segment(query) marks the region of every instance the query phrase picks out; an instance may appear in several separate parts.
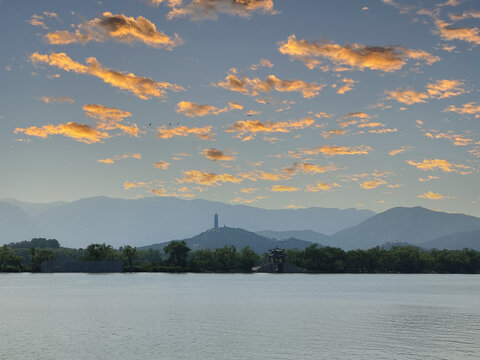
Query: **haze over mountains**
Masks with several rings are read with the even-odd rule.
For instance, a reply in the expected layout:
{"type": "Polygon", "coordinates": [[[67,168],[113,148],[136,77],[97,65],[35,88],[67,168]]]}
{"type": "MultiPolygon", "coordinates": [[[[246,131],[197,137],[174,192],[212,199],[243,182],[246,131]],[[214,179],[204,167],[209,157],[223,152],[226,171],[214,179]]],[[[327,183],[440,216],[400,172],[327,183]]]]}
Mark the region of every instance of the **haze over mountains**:
{"type": "MultiPolygon", "coordinates": [[[[480,218],[461,214],[451,214],[434,211],[419,207],[396,207],[379,214],[368,210],[315,208],[301,209],[270,210],[241,205],[233,205],[203,200],[185,200],[174,198],[147,198],[131,200],[94,197],[69,203],[33,204],[10,199],[0,200],[0,244],[26,240],[36,237],[56,238],[65,247],[81,248],[93,243],[106,243],[116,247],[128,244],[137,247],[163,243],[176,239],[190,239],[201,234],[195,243],[198,248],[206,248],[208,243],[218,243],[207,230],[213,227],[213,214],[218,213],[220,217],[220,227],[239,228],[235,235],[223,237],[238,248],[236,241],[251,242],[257,235],[245,235],[249,231],[257,232],[261,237],[280,240],[292,238],[328,246],[340,247],[347,250],[358,248],[365,249],[394,241],[430,248],[460,249],[466,247],[480,250],[480,218]]],[[[302,248],[308,243],[298,243],[302,248]]]]}
{"type": "Polygon", "coordinates": [[[170,197],[155,197],[130,200],[101,197],[94,197],[68,203],[40,204],[32,204],[9,199],[1,200],[9,210],[10,219],[0,230],[0,244],[16,241],[28,240],[34,237],[56,238],[64,247],[84,247],[92,243],[106,243],[116,247],[124,245],[141,246],[194,236],[212,227],[214,212],[220,215],[220,226],[226,225],[251,231],[270,229],[280,231],[310,229],[321,233],[332,234],[344,228],[356,225],[375,214],[369,210],[346,209],[346,210],[322,208],[271,210],[241,205],[233,205],[203,200],[186,200],[170,197]]]}

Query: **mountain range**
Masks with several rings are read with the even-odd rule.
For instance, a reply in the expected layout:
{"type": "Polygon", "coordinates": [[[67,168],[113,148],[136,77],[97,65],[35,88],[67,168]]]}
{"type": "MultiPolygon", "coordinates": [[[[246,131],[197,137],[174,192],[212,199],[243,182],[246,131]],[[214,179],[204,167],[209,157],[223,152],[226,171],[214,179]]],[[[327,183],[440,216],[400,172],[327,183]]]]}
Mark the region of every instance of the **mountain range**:
{"type": "Polygon", "coordinates": [[[308,229],[327,234],[333,234],[344,228],[356,225],[375,214],[370,210],[318,208],[270,210],[241,205],[232,205],[204,200],[184,200],[172,197],[153,197],[131,200],[102,197],[94,197],[67,203],[35,204],[9,199],[0,200],[2,206],[0,215],[4,215],[6,220],[2,220],[0,231],[0,244],[28,240],[34,237],[56,238],[63,246],[77,248],[86,246],[92,243],[106,243],[116,247],[124,245],[140,246],[191,237],[213,227],[213,215],[218,212],[221,226],[226,225],[230,227],[241,228],[251,231],[258,231],[268,229],[279,231],[308,229]]]}
{"type": "MultiPolygon", "coordinates": [[[[357,248],[365,249],[391,242],[406,243],[426,248],[460,249],[466,247],[480,250],[480,218],[462,214],[451,214],[418,207],[395,207],[378,214],[368,210],[317,208],[272,210],[240,205],[232,205],[204,200],[185,200],[169,197],[159,197],[130,200],[101,197],[93,197],[71,202],[61,202],[42,204],[27,203],[11,199],[0,200],[0,244],[28,240],[34,237],[56,238],[64,247],[81,248],[93,243],[106,243],[116,247],[128,244],[139,247],[166,243],[174,239],[191,239],[197,248],[205,248],[218,243],[217,234],[206,230],[213,228],[213,215],[218,212],[220,219],[220,228],[235,229],[239,231],[229,234],[230,242],[239,241],[237,248],[252,241],[262,242],[264,248],[276,246],[271,240],[284,240],[294,238],[298,248],[308,246],[306,242],[338,247],[348,250],[357,248]]],[[[289,242],[282,242],[283,247],[287,246],[289,242]]]]}

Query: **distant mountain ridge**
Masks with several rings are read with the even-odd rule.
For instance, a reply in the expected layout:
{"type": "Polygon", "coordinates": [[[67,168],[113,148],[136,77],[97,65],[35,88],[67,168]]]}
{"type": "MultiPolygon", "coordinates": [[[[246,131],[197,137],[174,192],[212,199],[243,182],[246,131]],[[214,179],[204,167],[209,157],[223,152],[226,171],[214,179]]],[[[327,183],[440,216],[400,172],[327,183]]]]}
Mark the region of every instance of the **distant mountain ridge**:
{"type": "MultiPolygon", "coordinates": [[[[274,240],[240,228],[221,227],[217,229],[212,228],[191,238],[183,239],[189,248],[193,250],[221,248],[225,246],[234,246],[238,251],[247,246],[258,253],[262,253],[277,246],[284,249],[296,249],[303,250],[307,247],[314,244],[310,242],[292,238],[284,240],[274,240]]],[[[139,250],[154,249],[161,250],[170,243],[170,241],[158,244],[153,244],[149,246],[140,247],[139,250]]]]}
{"type": "MultiPolygon", "coordinates": [[[[28,228],[33,231],[20,231],[19,226],[11,227],[8,222],[0,230],[0,241],[4,243],[26,240],[36,237],[56,238],[64,246],[79,248],[94,243],[108,243],[115,247],[125,245],[140,246],[169,241],[173,239],[189,238],[213,226],[213,214],[218,212],[220,225],[242,228],[251,231],[270,229],[278,231],[311,229],[320,233],[332,234],[344,228],[356,225],[375,214],[369,210],[316,208],[271,210],[242,205],[232,205],[204,200],[186,200],[170,197],[154,197],[131,200],[102,197],[94,197],[67,203],[56,203],[50,207],[46,204],[32,204],[19,201],[13,206],[23,213],[21,222],[32,225],[28,228]]],[[[11,198],[4,201],[15,202],[11,198]]]]}

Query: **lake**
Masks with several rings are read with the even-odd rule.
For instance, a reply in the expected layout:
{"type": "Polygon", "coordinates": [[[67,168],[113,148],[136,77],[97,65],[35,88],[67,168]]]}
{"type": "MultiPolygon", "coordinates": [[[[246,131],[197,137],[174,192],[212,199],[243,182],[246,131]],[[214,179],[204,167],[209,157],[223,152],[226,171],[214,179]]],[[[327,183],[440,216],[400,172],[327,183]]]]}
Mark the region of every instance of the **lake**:
{"type": "Polygon", "coordinates": [[[277,274],[167,274],[159,273],[115,274],[0,274],[0,359],[249,359],[480,359],[480,275],[384,275],[343,274],[335,275],[277,274]]]}

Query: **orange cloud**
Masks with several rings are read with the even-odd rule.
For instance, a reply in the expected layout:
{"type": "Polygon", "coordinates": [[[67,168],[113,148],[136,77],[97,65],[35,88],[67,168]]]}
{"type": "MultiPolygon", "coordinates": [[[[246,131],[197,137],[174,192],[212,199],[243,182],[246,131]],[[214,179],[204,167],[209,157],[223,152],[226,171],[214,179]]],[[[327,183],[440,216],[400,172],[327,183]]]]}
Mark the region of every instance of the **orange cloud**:
{"type": "Polygon", "coordinates": [[[444,196],[438,193],[435,193],[431,191],[429,191],[425,193],[417,196],[419,197],[417,198],[423,198],[433,200],[439,200],[444,198],[444,196]]]}
{"type": "Polygon", "coordinates": [[[311,185],[313,184],[307,185],[307,186],[305,191],[309,192],[328,191],[334,188],[335,187],[340,187],[342,186],[337,183],[333,183],[331,184],[323,182],[316,182],[318,183],[311,185]]]}
{"type": "Polygon", "coordinates": [[[264,123],[257,120],[239,121],[227,128],[225,132],[232,132],[237,133],[237,138],[241,138],[247,134],[250,134],[242,139],[242,141],[250,140],[258,133],[287,133],[293,130],[302,129],[309,127],[316,122],[311,118],[306,118],[298,120],[293,120],[277,122],[272,122],[268,121],[264,123]]]}
{"type": "Polygon", "coordinates": [[[450,141],[456,146],[463,146],[470,145],[473,141],[474,140],[470,138],[466,138],[464,135],[456,134],[452,131],[445,132],[441,132],[437,130],[433,129],[429,130],[424,132],[424,133],[426,137],[433,139],[446,139],[450,141]]]}
{"type": "Polygon", "coordinates": [[[438,179],[440,178],[436,176],[429,176],[426,178],[418,178],[418,181],[423,182],[429,181],[433,180],[438,179]]]}
{"type": "Polygon", "coordinates": [[[345,155],[351,155],[368,154],[372,150],[371,147],[362,145],[354,147],[331,145],[325,145],[312,149],[303,150],[302,153],[309,155],[315,155],[321,153],[326,156],[345,155]]]}
{"type": "Polygon", "coordinates": [[[420,169],[425,171],[436,170],[441,170],[444,172],[456,172],[462,174],[468,174],[472,172],[470,171],[471,167],[461,164],[457,164],[451,163],[444,159],[426,159],[421,162],[417,162],[410,160],[407,161],[407,163],[420,169]]]}
{"type": "Polygon", "coordinates": [[[345,78],[341,80],[343,81],[345,85],[344,85],[340,88],[337,90],[337,94],[344,94],[352,90],[354,85],[357,81],[356,81],[352,79],[345,78]]]}
{"type": "Polygon", "coordinates": [[[112,164],[116,161],[129,158],[138,159],[142,159],[141,154],[137,153],[133,153],[135,154],[130,154],[116,155],[110,158],[102,159],[100,159],[96,162],[107,164],[112,164]]]}
{"type": "Polygon", "coordinates": [[[158,127],[157,130],[157,137],[164,139],[168,139],[177,136],[185,136],[194,135],[203,140],[211,140],[214,135],[215,135],[212,131],[212,126],[198,127],[193,127],[189,128],[184,125],[173,128],[167,128],[166,126],[158,127]]]}
{"type": "Polygon", "coordinates": [[[269,60],[265,59],[261,59],[259,63],[257,64],[252,65],[249,69],[254,71],[261,67],[264,68],[266,67],[271,68],[274,66],[269,60]]]}
{"type": "Polygon", "coordinates": [[[270,191],[275,192],[295,192],[299,190],[298,188],[290,186],[276,185],[274,185],[270,190],[270,191]]]}
{"type": "Polygon", "coordinates": [[[302,163],[294,162],[291,167],[285,168],[282,170],[286,173],[291,176],[296,174],[301,171],[306,174],[318,174],[337,170],[338,168],[334,165],[330,163],[328,166],[324,166],[305,162],[302,163]]]}
{"type": "Polygon", "coordinates": [[[480,44],[480,36],[479,29],[475,27],[473,28],[461,27],[457,28],[450,26],[453,24],[437,19],[435,21],[436,31],[441,37],[444,40],[450,41],[453,40],[459,40],[478,45],[480,44]]]}
{"type": "Polygon", "coordinates": [[[256,196],[256,197],[248,199],[240,197],[237,197],[229,201],[232,203],[240,203],[247,204],[252,203],[257,201],[262,200],[266,198],[265,196],[256,196]]]}
{"type": "Polygon", "coordinates": [[[280,53],[287,55],[291,58],[301,60],[308,68],[312,69],[322,64],[318,58],[323,58],[333,63],[335,67],[334,70],[345,70],[345,68],[339,68],[339,66],[347,66],[351,69],[365,70],[365,69],[391,72],[399,70],[405,65],[408,60],[423,60],[426,64],[430,65],[440,60],[438,57],[434,56],[423,50],[413,50],[405,48],[401,46],[388,46],[384,47],[376,46],[367,46],[359,44],[355,44],[343,46],[336,44],[326,42],[310,42],[304,39],[298,41],[295,35],[291,35],[286,42],[281,42],[279,48],[280,53]]]}
{"type": "Polygon", "coordinates": [[[165,161],[159,161],[155,163],[152,165],[156,168],[158,168],[164,170],[168,169],[168,168],[170,165],[170,163],[165,161]]]}
{"type": "Polygon", "coordinates": [[[388,184],[382,179],[374,179],[376,180],[365,181],[361,183],[360,182],[360,187],[364,189],[372,189],[376,188],[381,185],[388,184]]]}
{"type": "Polygon", "coordinates": [[[388,99],[393,99],[398,102],[410,105],[417,103],[425,103],[430,98],[428,93],[418,92],[412,89],[408,88],[405,90],[398,89],[395,91],[387,91],[388,99]]]}
{"type": "Polygon", "coordinates": [[[410,105],[417,103],[425,103],[429,99],[441,99],[460,95],[467,92],[462,85],[464,85],[463,81],[457,80],[451,80],[443,79],[426,85],[426,92],[420,92],[410,89],[403,90],[399,89],[395,91],[387,91],[388,98],[396,100],[398,102],[410,105]]]}
{"type": "Polygon", "coordinates": [[[28,22],[33,26],[36,26],[41,27],[45,30],[47,30],[49,29],[47,25],[44,22],[44,17],[34,14],[34,16],[33,14],[28,22]]]}
{"type": "Polygon", "coordinates": [[[474,102],[470,102],[470,103],[465,104],[460,107],[455,107],[457,106],[452,105],[447,108],[442,111],[444,112],[455,112],[460,114],[475,115],[476,119],[480,117],[480,105],[478,105],[474,102]]]}
{"type": "Polygon", "coordinates": [[[63,102],[70,103],[74,103],[74,99],[71,98],[66,96],[56,97],[52,97],[54,96],[46,97],[44,96],[39,99],[48,104],[55,103],[65,103],[63,102]]]}
{"type": "Polygon", "coordinates": [[[264,172],[266,171],[259,171],[255,170],[256,171],[245,172],[237,175],[241,177],[252,181],[262,180],[267,181],[276,181],[288,179],[289,177],[283,174],[264,172]]]}
{"type": "Polygon", "coordinates": [[[130,125],[126,125],[120,122],[122,122],[124,118],[132,116],[131,112],[120,110],[112,106],[112,108],[96,104],[88,104],[83,106],[83,109],[87,117],[93,118],[98,120],[96,125],[97,129],[106,131],[118,129],[124,133],[138,138],[140,131],[137,125],[133,123],[130,125]]]}
{"type": "Polygon", "coordinates": [[[200,117],[212,114],[217,115],[221,113],[227,112],[231,110],[236,109],[242,110],[243,106],[237,103],[229,103],[229,105],[225,107],[220,109],[214,106],[208,105],[203,105],[192,102],[186,101],[182,101],[177,104],[175,111],[189,117],[194,117],[198,116],[200,117]]]}
{"type": "Polygon", "coordinates": [[[370,130],[367,132],[371,133],[378,134],[388,133],[397,132],[398,130],[397,128],[389,129],[391,128],[388,128],[384,129],[376,129],[370,130]]]}
{"type": "Polygon", "coordinates": [[[239,190],[243,193],[249,194],[259,190],[258,188],[242,188],[239,190]]]}
{"type": "Polygon", "coordinates": [[[107,132],[103,132],[93,128],[88,125],[74,122],[68,122],[68,123],[56,125],[57,126],[51,124],[40,127],[35,126],[27,128],[16,128],[14,131],[15,134],[20,133],[25,133],[26,135],[46,138],[50,135],[62,135],[73,139],[77,141],[89,144],[100,142],[110,136],[107,132]]]}
{"type": "Polygon", "coordinates": [[[401,153],[403,153],[412,149],[412,147],[408,146],[402,146],[401,148],[392,150],[389,153],[389,155],[393,156],[397,155],[401,153]]]}
{"type": "MultiPolygon", "coordinates": [[[[182,6],[182,1],[170,1],[169,5],[172,9],[167,16],[169,20],[179,17],[189,17],[191,20],[196,21],[209,19],[210,20],[218,20],[218,13],[248,18],[255,12],[259,12],[263,14],[267,14],[274,15],[279,13],[273,9],[273,0],[196,0],[192,0],[189,4],[182,6]]],[[[158,0],[149,0],[152,1],[158,2],[158,0]]]]}
{"type": "Polygon", "coordinates": [[[165,48],[169,50],[183,43],[182,39],[176,34],[172,38],[162,32],[157,30],[155,25],[147,19],[141,16],[136,18],[132,17],[128,17],[122,14],[113,14],[109,12],[104,12],[100,18],[96,18],[87,22],[77,25],[75,31],[71,32],[67,31],[58,31],[46,34],[45,37],[50,44],[59,45],[74,43],[80,43],[85,44],[90,41],[103,42],[112,39],[125,43],[142,42],[151,47],[158,48],[165,48]]]}
{"type": "Polygon", "coordinates": [[[202,152],[206,158],[211,160],[214,161],[231,161],[235,160],[235,157],[226,155],[223,151],[213,148],[209,148],[211,149],[206,149],[202,151],[202,152]]]}
{"type": "Polygon", "coordinates": [[[196,184],[209,186],[214,185],[218,185],[221,183],[225,183],[229,182],[234,183],[239,183],[243,181],[243,179],[234,176],[230,174],[220,174],[205,172],[195,170],[183,171],[184,178],[176,180],[180,183],[196,183],[196,184]]]}
{"type": "Polygon", "coordinates": [[[319,93],[326,85],[319,85],[315,82],[310,83],[299,80],[282,80],[273,75],[268,76],[264,81],[258,78],[237,77],[234,73],[231,73],[226,76],[225,81],[220,81],[214,85],[233,91],[239,92],[245,95],[254,96],[258,95],[261,92],[268,93],[274,90],[280,92],[300,92],[304,98],[312,98],[318,95],[319,93]]]}
{"type": "Polygon", "coordinates": [[[135,182],[125,181],[124,184],[124,189],[127,190],[131,189],[132,188],[145,187],[149,185],[150,185],[150,183],[144,182],[135,182]]]}
{"type": "Polygon", "coordinates": [[[87,66],[74,61],[64,53],[53,53],[49,55],[43,55],[36,52],[29,57],[33,64],[45,63],[51,66],[55,66],[66,71],[72,71],[76,73],[87,74],[98,77],[110,85],[132,93],[141,99],[146,100],[152,97],[162,98],[166,98],[166,90],[177,91],[184,90],[181,86],[165,82],[157,82],[145,77],[139,77],[132,73],[125,73],[105,68],[98,62],[96,58],[92,57],[86,59],[87,66]]]}

